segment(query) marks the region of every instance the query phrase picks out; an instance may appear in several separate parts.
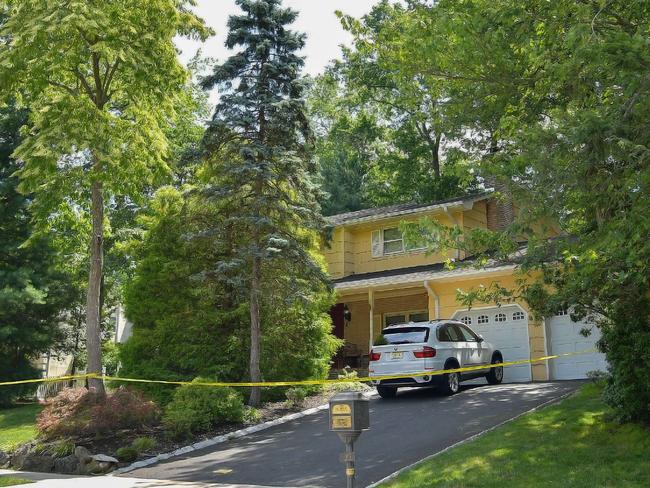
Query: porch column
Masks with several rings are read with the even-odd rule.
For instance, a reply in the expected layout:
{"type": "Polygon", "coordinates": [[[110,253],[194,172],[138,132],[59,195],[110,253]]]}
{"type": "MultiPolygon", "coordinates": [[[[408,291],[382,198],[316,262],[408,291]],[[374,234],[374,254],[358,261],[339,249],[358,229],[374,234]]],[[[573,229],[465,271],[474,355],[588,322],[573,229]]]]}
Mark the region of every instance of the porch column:
{"type": "Polygon", "coordinates": [[[436,320],[440,319],[440,302],[439,297],[433,289],[429,281],[425,279],[424,286],[427,291],[429,304],[429,320],[436,320]],[[433,304],[433,308],[432,310],[431,304],[433,304]],[[433,316],[431,315],[433,311],[433,316]]]}
{"type": "Polygon", "coordinates": [[[370,287],[368,291],[369,315],[369,352],[371,351],[374,343],[374,290],[370,287]]]}

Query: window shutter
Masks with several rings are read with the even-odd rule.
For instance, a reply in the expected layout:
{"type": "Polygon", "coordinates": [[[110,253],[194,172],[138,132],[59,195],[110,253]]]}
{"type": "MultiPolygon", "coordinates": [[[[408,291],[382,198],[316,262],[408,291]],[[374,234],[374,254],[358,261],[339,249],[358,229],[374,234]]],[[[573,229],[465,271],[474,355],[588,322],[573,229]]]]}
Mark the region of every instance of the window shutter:
{"type": "Polygon", "coordinates": [[[372,257],[381,257],[383,254],[383,247],[381,230],[373,230],[372,233],[372,257]]]}

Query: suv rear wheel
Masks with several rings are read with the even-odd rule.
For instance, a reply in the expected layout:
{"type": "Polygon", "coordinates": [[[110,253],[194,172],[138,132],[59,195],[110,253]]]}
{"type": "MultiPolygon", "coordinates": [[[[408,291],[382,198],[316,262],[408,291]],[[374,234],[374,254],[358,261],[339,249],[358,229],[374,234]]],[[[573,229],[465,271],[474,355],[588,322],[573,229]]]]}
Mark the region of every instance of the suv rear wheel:
{"type": "MultiPolygon", "coordinates": [[[[443,374],[443,380],[442,384],[443,392],[447,395],[452,395],[458,392],[460,387],[460,374],[457,372],[450,373],[443,374]]],[[[445,367],[445,369],[455,369],[459,367],[454,364],[450,364],[445,367]]]]}
{"type": "Polygon", "coordinates": [[[377,391],[380,397],[385,398],[394,398],[396,397],[397,387],[377,386],[377,391]]]}
{"type": "MultiPolygon", "coordinates": [[[[501,383],[503,379],[503,366],[496,366],[491,368],[489,373],[486,376],[488,383],[492,385],[496,385],[501,383]]],[[[501,358],[497,356],[498,357],[493,357],[491,364],[493,365],[501,364],[503,362],[501,358]]]]}

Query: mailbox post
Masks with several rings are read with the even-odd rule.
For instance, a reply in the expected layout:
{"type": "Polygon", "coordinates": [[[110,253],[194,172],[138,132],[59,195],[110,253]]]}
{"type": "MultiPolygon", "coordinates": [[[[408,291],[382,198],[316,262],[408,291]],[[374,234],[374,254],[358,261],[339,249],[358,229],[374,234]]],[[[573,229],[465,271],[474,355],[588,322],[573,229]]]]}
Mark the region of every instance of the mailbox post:
{"type": "Polygon", "coordinates": [[[345,444],[345,452],[341,459],[346,465],[346,470],[347,488],[354,488],[355,472],[355,466],[354,443],[363,430],[369,429],[369,401],[359,392],[349,391],[340,393],[330,398],[330,430],[336,432],[340,438],[345,444]]]}

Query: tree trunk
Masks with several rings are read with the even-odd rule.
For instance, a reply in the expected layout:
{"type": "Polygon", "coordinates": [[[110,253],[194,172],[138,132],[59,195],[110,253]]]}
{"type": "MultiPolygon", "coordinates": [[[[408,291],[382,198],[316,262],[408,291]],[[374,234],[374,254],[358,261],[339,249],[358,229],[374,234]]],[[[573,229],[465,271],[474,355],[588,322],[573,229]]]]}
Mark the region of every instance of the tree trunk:
{"type": "MultiPolygon", "coordinates": [[[[262,381],[260,366],[261,342],[260,307],[259,301],[261,278],[261,259],[258,255],[253,258],[252,275],[250,294],[251,341],[250,354],[250,376],[251,382],[258,382],[262,381]]],[[[252,387],[251,390],[248,404],[255,407],[259,405],[261,397],[261,387],[252,387]]]]}
{"type": "MultiPolygon", "coordinates": [[[[87,373],[102,374],[101,337],[100,319],[101,315],[101,287],[103,272],[103,231],[104,207],[102,183],[98,181],[93,181],[91,189],[92,232],[90,246],[90,267],[87,296],[86,319],[87,373]]],[[[89,386],[96,389],[99,394],[103,396],[105,392],[102,379],[89,379],[89,386]]]]}

